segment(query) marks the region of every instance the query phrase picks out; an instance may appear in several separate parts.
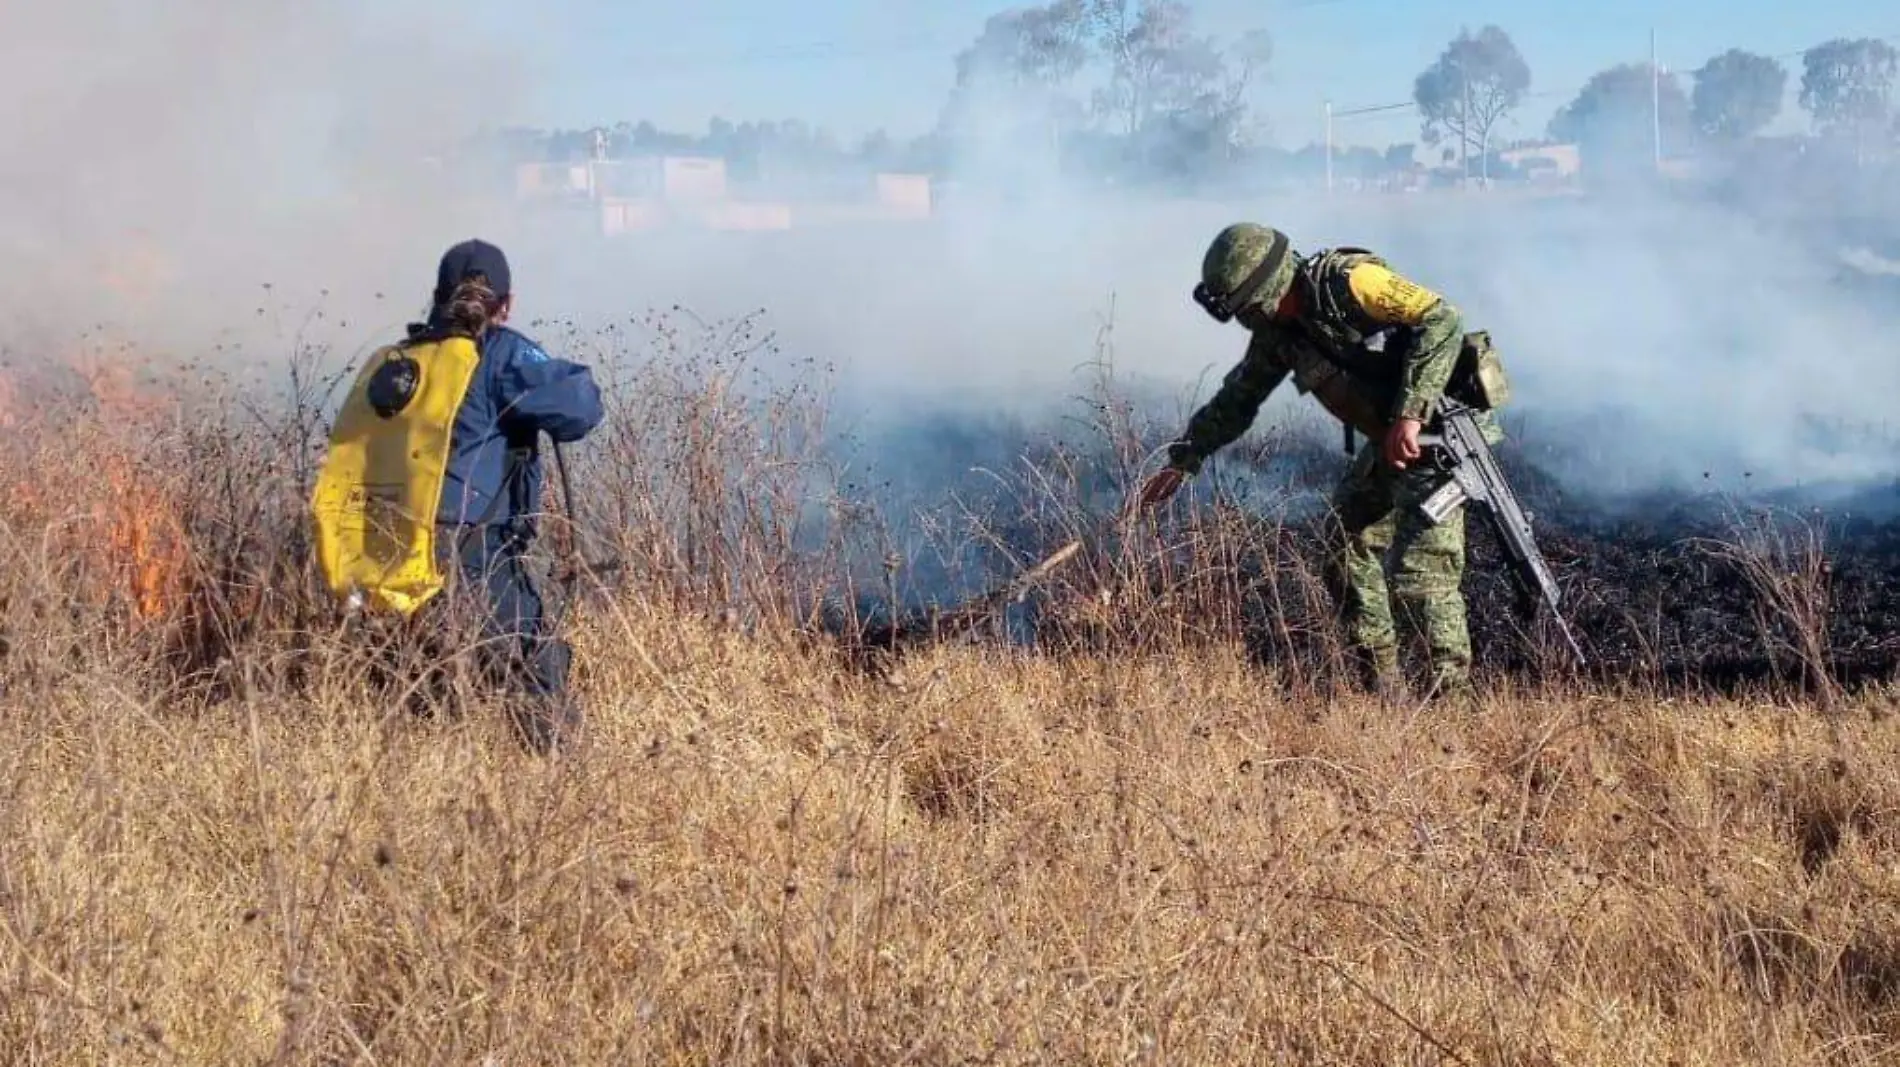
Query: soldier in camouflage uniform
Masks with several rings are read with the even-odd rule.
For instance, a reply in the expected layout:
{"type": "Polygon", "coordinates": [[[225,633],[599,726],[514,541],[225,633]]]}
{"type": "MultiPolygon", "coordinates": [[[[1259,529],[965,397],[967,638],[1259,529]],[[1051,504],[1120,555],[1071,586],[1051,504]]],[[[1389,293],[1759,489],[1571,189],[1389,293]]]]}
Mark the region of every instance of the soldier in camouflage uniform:
{"type": "Polygon", "coordinates": [[[1144,483],[1137,503],[1146,509],[1166,500],[1211,454],[1245,434],[1268,395],[1290,375],[1300,394],[1311,394],[1341,421],[1381,447],[1361,450],[1334,494],[1345,626],[1373,687],[1386,696],[1402,692],[1398,624],[1422,636],[1430,654],[1434,693],[1467,692],[1471,653],[1461,586],[1465,562],[1464,508],[1434,527],[1416,507],[1449,477],[1421,464],[1420,433],[1433,429],[1436,403],[1447,392],[1481,410],[1482,433],[1495,445],[1503,436],[1490,410],[1505,399],[1502,377],[1485,333],[1465,334],[1459,312],[1450,302],[1396,274],[1365,250],[1342,248],[1298,256],[1280,231],[1241,223],[1220,232],[1206,254],[1195,298],[1218,322],[1236,320],[1252,334],[1245,356],[1170,449],[1169,466],[1144,483]],[[1478,386],[1480,360],[1487,370],[1478,386]]]}

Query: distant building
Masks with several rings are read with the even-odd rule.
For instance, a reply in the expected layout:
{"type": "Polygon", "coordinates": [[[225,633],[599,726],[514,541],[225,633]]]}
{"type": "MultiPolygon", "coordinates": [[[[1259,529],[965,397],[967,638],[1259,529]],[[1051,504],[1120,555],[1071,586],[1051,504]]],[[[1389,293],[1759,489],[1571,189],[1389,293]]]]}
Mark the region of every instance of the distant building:
{"type": "Polygon", "coordinates": [[[741,191],[730,184],[725,160],[715,157],[657,156],[623,160],[594,160],[582,163],[525,164],[517,169],[517,196],[531,202],[593,206],[602,233],[618,234],[678,225],[713,230],[783,230],[799,226],[928,220],[933,215],[933,186],[929,175],[896,173],[824,175],[800,181],[789,177],[741,191]]]}
{"type": "Polygon", "coordinates": [[[875,176],[878,204],[901,217],[921,219],[929,217],[932,210],[932,190],[930,176],[919,174],[880,173],[875,176]]]}
{"type": "Polygon", "coordinates": [[[1498,154],[1501,160],[1525,174],[1527,180],[1534,182],[1562,182],[1575,178],[1581,171],[1581,153],[1577,144],[1555,144],[1508,149],[1498,154]]]}
{"type": "Polygon", "coordinates": [[[516,174],[517,196],[522,199],[539,199],[566,198],[592,199],[595,190],[594,171],[595,163],[529,163],[518,166],[516,174]]]}

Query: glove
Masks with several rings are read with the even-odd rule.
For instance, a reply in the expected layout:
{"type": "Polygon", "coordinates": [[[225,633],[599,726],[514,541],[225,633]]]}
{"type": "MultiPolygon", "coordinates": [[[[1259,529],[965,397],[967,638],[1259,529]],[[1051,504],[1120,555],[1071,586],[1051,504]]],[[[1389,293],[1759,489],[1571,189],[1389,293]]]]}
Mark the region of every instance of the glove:
{"type": "Polygon", "coordinates": [[[1135,514],[1144,512],[1170,499],[1179,489],[1186,477],[1185,473],[1176,467],[1166,467],[1148,478],[1139,489],[1132,510],[1135,514]]]}

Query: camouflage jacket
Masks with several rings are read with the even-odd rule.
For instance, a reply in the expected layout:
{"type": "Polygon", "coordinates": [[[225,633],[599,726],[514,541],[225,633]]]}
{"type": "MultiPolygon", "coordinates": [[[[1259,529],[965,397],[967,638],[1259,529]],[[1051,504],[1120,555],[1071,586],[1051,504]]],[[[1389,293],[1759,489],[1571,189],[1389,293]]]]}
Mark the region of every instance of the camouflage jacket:
{"type": "Polygon", "coordinates": [[[1346,248],[1319,252],[1303,261],[1294,284],[1301,295],[1300,313],[1295,321],[1272,320],[1254,330],[1243,360],[1226,375],[1218,392],[1193,415],[1182,438],[1170,446],[1170,464],[1189,473],[1196,472],[1206,458],[1246,433],[1267,397],[1291,374],[1300,394],[1312,394],[1336,417],[1376,440],[1396,418],[1429,419],[1457,364],[1464,336],[1461,313],[1450,302],[1392,272],[1381,259],[1363,250],[1346,248]]]}

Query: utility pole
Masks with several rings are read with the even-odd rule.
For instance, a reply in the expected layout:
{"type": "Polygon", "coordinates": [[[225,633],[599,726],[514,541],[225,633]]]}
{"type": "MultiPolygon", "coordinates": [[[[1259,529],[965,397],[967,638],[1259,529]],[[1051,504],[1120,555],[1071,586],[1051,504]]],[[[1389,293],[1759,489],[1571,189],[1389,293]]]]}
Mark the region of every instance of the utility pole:
{"type": "Polygon", "coordinates": [[[1333,172],[1333,146],[1334,142],[1333,125],[1333,106],[1329,98],[1324,104],[1325,138],[1325,184],[1326,190],[1329,195],[1333,192],[1334,185],[1333,172]]]}
{"type": "Polygon", "coordinates": [[[1660,72],[1658,64],[1656,32],[1653,27],[1650,32],[1650,51],[1652,82],[1652,138],[1654,167],[1659,176],[1662,172],[1662,147],[1660,113],[1660,72]]]}

